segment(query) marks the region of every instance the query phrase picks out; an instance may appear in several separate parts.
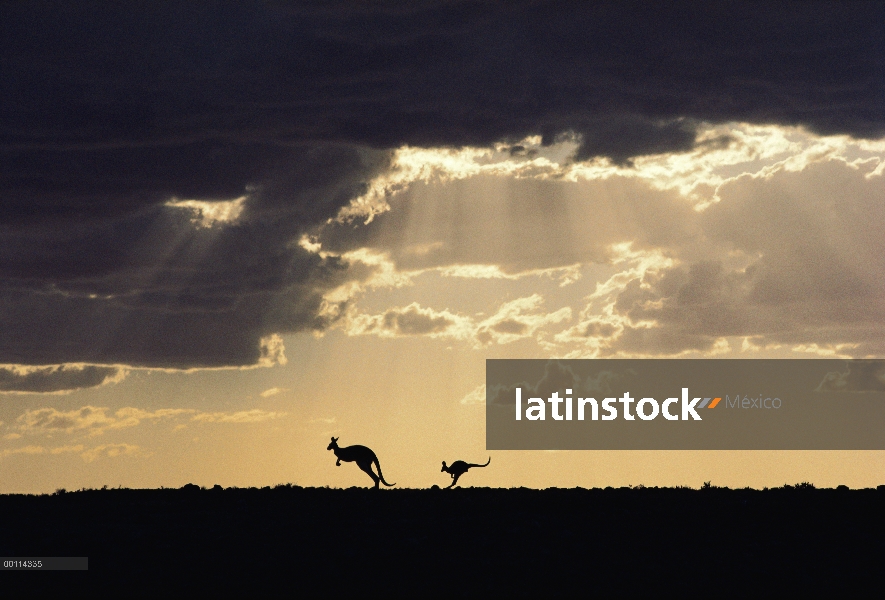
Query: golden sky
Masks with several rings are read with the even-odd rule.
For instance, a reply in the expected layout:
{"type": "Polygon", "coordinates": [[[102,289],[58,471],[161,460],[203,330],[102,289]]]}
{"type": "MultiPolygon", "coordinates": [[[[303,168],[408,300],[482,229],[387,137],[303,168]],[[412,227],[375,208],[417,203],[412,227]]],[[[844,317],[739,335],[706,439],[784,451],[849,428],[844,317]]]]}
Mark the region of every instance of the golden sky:
{"type": "MultiPolygon", "coordinates": [[[[282,327],[261,338],[254,363],[243,366],[158,366],[94,361],[5,366],[6,386],[0,404],[0,492],[38,492],[86,487],[179,487],[183,485],[263,486],[289,482],[304,486],[361,487],[371,483],[352,463],[337,467],[326,447],[332,435],[343,445],[364,444],[376,450],[386,479],[406,488],[448,484],[449,477],[439,471],[441,461],[492,462],[489,468],[465,474],[460,485],[550,487],[715,485],[762,487],[809,481],[819,486],[869,487],[882,483],[885,452],[640,451],[486,452],[483,395],[486,358],[718,357],[723,358],[882,357],[885,308],[885,183],[885,142],[813,134],[801,128],[733,123],[702,126],[693,150],[640,156],[618,165],[606,158],[572,161],[580,141],[566,136],[544,147],[539,136],[491,147],[398,148],[344,209],[291,242],[325,264],[347,264],[346,274],[324,285],[318,313],[326,325],[297,333],[282,327]]],[[[205,240],[204,261],[216,260],[212,239],[237,226],[249,204],[249,195],[203,201],[175,197],[164,205],[205,240]]]]}

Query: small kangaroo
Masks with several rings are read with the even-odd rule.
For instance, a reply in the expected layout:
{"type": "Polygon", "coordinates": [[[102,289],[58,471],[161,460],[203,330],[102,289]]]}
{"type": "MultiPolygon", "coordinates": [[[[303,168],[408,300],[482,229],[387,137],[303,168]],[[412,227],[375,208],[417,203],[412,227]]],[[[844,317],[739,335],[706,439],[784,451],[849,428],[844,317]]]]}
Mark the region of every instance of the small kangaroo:
{"type": "Polygon", "coordinates": [[[384,481],[381,469],[380,464],[376,455],[370,448],[360,445],[354,445],[342,448],[337,445],[338,438],[332,437],[327,450],[332,450],[337,457],[336,466],[341,466],[341,461],[350,462],[356,462],[359,468],[369,475],[374,482],[375,489],[379,489],[379,482],[387,486],[393,486],[397,484],[384,481]],[[373,472],[372,467],[373,462],[378,471],[377,475],[373,472]]]}
{"type": "Polygon", "coordinates": [[[455,462],[451,465],[447,466],[445,461],[442,461],[442,467],[441,472],[448,472],[453,479],[451,484],[447,489],[455,486],[460,476],[467,472],[471,467],[486,467],[490,462],[490,457],[485,465],[466,463],[465,461],[459,460],[455,462]]]}

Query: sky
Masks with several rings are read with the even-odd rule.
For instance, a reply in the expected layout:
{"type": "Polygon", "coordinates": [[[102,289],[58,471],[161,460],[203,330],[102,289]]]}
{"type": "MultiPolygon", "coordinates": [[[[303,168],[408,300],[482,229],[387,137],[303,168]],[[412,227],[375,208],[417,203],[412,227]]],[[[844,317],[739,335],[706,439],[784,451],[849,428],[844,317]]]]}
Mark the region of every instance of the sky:
{"type": "Polygon", "coordinates": [[[885,7],[880,3],[640,3],[544,2],[267,2],[117,3],[99,8],[60,2],[4,3],[0,8],[0,478],[0,493],[44,493],[60,488],[300,485],[342,487],[372,483],[352,463],[336,468],[328,439],[374,448],[386,479],[406,488],[448,484],[440,461],[493,462],[462,477],[460,485],[550,487],[716,485],[764,487],[802,482],[867,488],[883,483],[885,452],[489,452],[485,451],[484,362],[491,358],[885,358],[885,7]]]}

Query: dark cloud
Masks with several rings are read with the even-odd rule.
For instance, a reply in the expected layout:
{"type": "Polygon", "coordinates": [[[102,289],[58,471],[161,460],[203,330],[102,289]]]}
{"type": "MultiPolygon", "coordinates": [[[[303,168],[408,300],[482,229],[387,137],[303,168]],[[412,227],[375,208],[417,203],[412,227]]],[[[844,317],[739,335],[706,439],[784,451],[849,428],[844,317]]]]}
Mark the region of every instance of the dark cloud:
{"type": "Polygon", "coordinates": [[[684,259],[684,264],[646,273],[642,280],[634,279],[618,292],[613,310],[634,322],[653,321],[655,328],[626,328],[609,349],[651,354],[673,354],[688,350],[710,350],[718,337],[745,336],[755,345],[822,346],[846,346],[839,352],[860,357],[881,354],[885,307],[882,283],[885,279],[885,244],[878,228],[885,219],[881,177],[870,178],[841,161],[830,160],[809,165],[801,172],[781,171],[766,178],[739,177],[718,189],[722,200],[696,216],[701,235],[682,247],[674,246],[670,250],[684,259]]]}
{"type": "MultiPolygon", "coordinates": [[[[297,246],[297,240],[363,192],[367,181],[385,168],[393,147],[482,145],[539,133],[546,144],[571,131],[583,140],[576,158],[601,155],[623,164],[638,155],[693,147],[696,123],[734,120],[804,125],[818,132],[873,137],[884,135],[885,9],[881,3],[727,3],[687,4],[532,2],[448,2],[399,4],[220,2],[89,5],[62,1],[0,4],[0,301],[0,363],[41,365],[74,362],[183,367],[252,364],[261,358],[260,340],[271,333],[325,328],[321,294],[353,275],[339,260],[321,258],[297,246]],[[237,224],[195,227],[187,210],[165,206],[171,198],[216,201],[248,197],[237,224]]],[[[551,238],[559,221],[549,219],[524,232],[522,254],[502,266],[515,271],[539,262],[537,248],[551,238]]],[[[779,300],[784,292],[762,276],[755,288],[760,302],[779,300]]],[[[602,242],[562,254],[566,261],[597,254],[602,242]]],[[[462,261],[459,251],[454,251],[439,264],[462,261]]],[[[513,202],[541,206],[533,189],[531,198],[513,202]]]]}
{"type": "Polygon", "coordinates": [[[507,334],[522,335],[527,331],[528,327],[525,323],[512,319],[506,319],[497,323],[490,328],[497,332],[507,334]]]}
{"type": "Polygon", "coordinates": [[[608,323],[603,323],[595,321],[591,321],[583,328],[582,335],[588,337],[595,337],[608,338],[614,335],[616,328],[612,325],[608,323]]]}
{"type": "Polygon", "coordinates": [[[0,325],[6,334],[0,341],[0,362],[38,365],[70,362],[109,363],[178,368],[247,365],[261,360],[260,339],[274,333],[327,328],[329,320],[321,315],[322,293],[354,276],[340,260],[312,254],[296,243],[303,232],[335,215],[339,207],[364,191],[365,182],[386,165],[386,154],[345,147],[315,146],[288,149],[288,164],[278,165],[272,178],[255,182],[236,222],[205,227],[195,224],[193,211],[155,203],[127,213],[45,220],[39,223],[0,226],[0,325]]]}
{"type": "MultiPolygon", "coordinates": [[[[676,328],[660,328],[626,327],[618,339],[616,345],[617,350],[633,355],[673,355],[688,351],[707,351],[713,348],[715,338],[708,335],[700,335],[683,332],[676,328]]],[[[603,355],[608,354],[606,350],[603,355]]]]}
{"type": "Polygon", "coordinates": [[[47,393],[85,388],[98,386],[122,376],[121,369],[114,367],[94,366],[90,365],[80,366],[68,366],[39,367],[28,369],[0,367],[0,392],[20,392],[47,393]]]}
{"type": "MultiPolygon", "coordinates": [[[[541,133],[548,142],[564,131],[580,132],[586,141],[578,156],[607,155],[620,162],[638,154],[688,148],[694,143],[694,120],[800,123],[820,132],[872,136],[885,135],[881,105],[885,83],[885,7],[880,3],[687,3],[527,2],[425,2],[406,7],[385,4],[200,2],[186,5],[123,3],[98,8],[61,2],[5,3],[1,14],[4,114],[0,140],[15,165],[28,165],[29,174],[11,182],[22,186],[59,184],[63,176],[109,153],[120,168],[138,156],[189,145],[232,146],[237,153],[245,146],[322,140],[363,144],[376,147],[480,144],[541,133]]],[[[248,157],[228,173],[225,161],[206,158],[201,169],[218,173],[217,190],[232,187],[263,164],[248,157]]],[[[201,176],[183,166],[183,179],[201,176]]]]}
{"type": "Polygon", "coordinates": [[[620,314],[628,317],[634,322],[652,320],[678,331],[679,336],[657,330],[638,329],[626,331],[622,342],[638,347],[649,341],[659,340],[669,347],[674,347],[683,341],[692,349],[710,346],[717,336],[745,335],[762,324],[762,318],[750,318],[751,305],[747,300],[749,282],[738,273],[725,273],[721,263],[708,261],[665,270],[658,274],[647,276],[643,282],[637,279],[632,281],[618,294],[614,309],[620,314]]]}
{"type": "Polygon", "coordinates": [[[402,309],[387,311],[384,315],[384,327],[389,330],[395,331],[403,335],[423,335],[443,332],[454,324],[453,320],[444,315],[436,316],[430,311],[422,311],[418,306],[412,306],[402,309]]]}
{"type": "Polygon", "coordinates": [[[94,218],[84,214],[26,224],[0,226],[0,275],[9,287],[57,287],[67,291],[119,296],[125,302],[132,298],[145,299],[148,292],[161,295],[164,288],[175,294],[185,291],[223,296],[239,290],[259,291],[284,288],[288,284],[302,282],[322,260],[291,244],[301,232],[335,215],[338,209],[365,190],[365,182],[386,164],[384,153],[370,153],[348,147],[310,147],[287,150],[285,166],[265,167],[272,175],[251,181],[248,191],[243,184],[232,196],[249,194],[237,223],[209,228],[194,227],[192,212],[158,203],[120,214],[99,211],[94,218]]]}

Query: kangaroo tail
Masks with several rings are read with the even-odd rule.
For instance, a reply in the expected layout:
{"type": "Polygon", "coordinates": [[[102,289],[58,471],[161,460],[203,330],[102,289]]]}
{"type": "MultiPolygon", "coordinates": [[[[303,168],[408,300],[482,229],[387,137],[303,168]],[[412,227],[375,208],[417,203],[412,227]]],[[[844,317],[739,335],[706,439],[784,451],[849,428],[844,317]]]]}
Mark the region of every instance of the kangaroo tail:
{"type": "Polygon", "coordinates": [[[490,456],[486,464],[481,464],[483,465],[477,464],[470,464],[467,466],[472,467],[485,467],[489,465],[490,463],[490,456]]]}
{"type": "Polygon", "coordinates": [[[375,461],[375,465],[378,470],[378,474],[381,482],[382,483],[386,486],[391,487],[397,485],[394,483],[389,483],[384,480],[380,465],[380,463],[376,457],[374,463],[375,461]]]}

